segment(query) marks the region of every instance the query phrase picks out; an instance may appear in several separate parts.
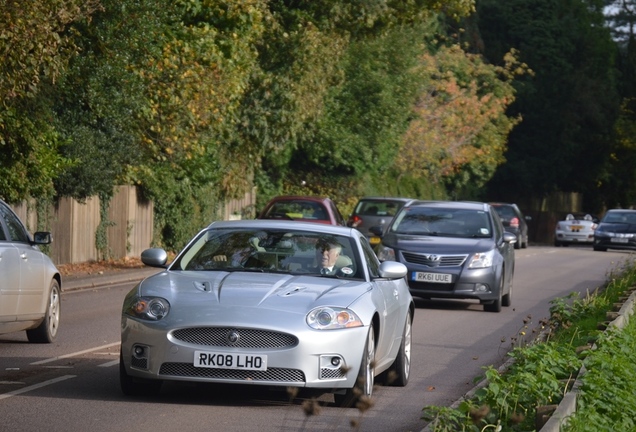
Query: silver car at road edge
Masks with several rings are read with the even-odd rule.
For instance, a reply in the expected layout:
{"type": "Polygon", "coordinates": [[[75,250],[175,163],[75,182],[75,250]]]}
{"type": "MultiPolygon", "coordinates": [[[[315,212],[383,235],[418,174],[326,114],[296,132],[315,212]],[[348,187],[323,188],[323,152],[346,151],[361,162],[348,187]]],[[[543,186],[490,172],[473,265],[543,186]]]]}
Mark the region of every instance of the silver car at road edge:
{"type": "Polygon", "coordinates": [[[158,393],[163,381],[179,381],[308,388],[334,394],[335,403],[340,406],[353,406],[359,398],[371,396],[376,375],[388,385],[405,386],[410,376],[412,328],[414,304],[405,279],[406,267],[398,262],[379,262],[366,238],[356,229],[310,223],[267,220],[214,222],[199,233],[168,266],[166,251],[151,248],[141,255],[146,265],[165,267],[163,271],[140,282],[124,299],[121,320],[120,384],[126,395],[158,393]],[[340,253],[335,264],[337,272],[331,275],[319,273],[316,250],[325,242],[335,246],[340,253]]]}
{"type": "Polygon", "coordinates": [[[36,232],[32,237],[14,211],[4,202],[0,201],[0,334],[26,330],[28,341],[35,343],[50,343],[55,340],[59,329],[61,305],[61,275],[49,257],[39,249],[39,245],[51,244],[51,234],[47,232],[36,232]]]}

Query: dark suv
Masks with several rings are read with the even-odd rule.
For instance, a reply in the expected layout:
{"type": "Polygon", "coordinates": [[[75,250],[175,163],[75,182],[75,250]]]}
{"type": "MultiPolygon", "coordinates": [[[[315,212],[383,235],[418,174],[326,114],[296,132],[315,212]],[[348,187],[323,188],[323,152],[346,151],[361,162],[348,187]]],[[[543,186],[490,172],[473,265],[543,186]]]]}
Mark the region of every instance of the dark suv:
{"type": "Polygon", "coordinates": [[[517,205],[512,203],[489,203],[499,215],[502,221],[505,230],[516,235],[517,239],[515,245],[514,244],[515,249],[526,248],[528,247],[528,228],[527,221],[531,220],[531,217],[525,216],[523,214],[517,205]]]}
{"type": "Polygon", "coordinates": [[[359,200],[347,221],[347,226],[352,227],[357,229],[370,239],[371,244],[375,245],[380,242],[380,238],[371,233],[369,230],[372,226],[384,226],[392,220],[395,215],[404,205],[413,201],[411,198],[391,197],[364,197],[359,200]]]}

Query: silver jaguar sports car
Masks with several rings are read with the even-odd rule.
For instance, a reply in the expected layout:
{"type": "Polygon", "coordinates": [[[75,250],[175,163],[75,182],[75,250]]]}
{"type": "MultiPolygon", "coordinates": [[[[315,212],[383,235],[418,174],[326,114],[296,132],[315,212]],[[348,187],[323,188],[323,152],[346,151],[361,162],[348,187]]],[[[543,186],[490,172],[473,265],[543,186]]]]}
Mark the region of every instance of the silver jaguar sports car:
{"type": "Polygon", "coordinates": [[[354,406],[361,397],[370,397],[375,382],[404,387],[410,378],[412,325],[414,306],[405,277],[407,270],[403,264],[393,261],[379,262],[366,237],[354,228],[285,221],[249,220],[214,222],[198,234],[171,263],[167,265],[167,253],[161,249],[148,249],[141,254],[145,265],[161,267],[162,271],[144,280],[128,293],[123,303],[121,328],[120,384],[126,395],[159,393],[163,380],[310,388],[332,394],[338,406],[354,406]]]}

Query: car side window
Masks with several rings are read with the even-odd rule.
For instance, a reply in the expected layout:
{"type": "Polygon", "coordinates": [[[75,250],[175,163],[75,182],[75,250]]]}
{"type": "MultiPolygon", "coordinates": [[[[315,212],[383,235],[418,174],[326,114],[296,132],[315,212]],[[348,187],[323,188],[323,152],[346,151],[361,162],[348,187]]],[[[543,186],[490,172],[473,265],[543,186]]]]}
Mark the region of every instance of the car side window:
{"type": "Polygon", "coordinates": [[[369,242],[366,237],[361,239],[361,242],[363,250],[364,258],[366,262],[371,277],[379,277],[379,267],[380,263],[375,253],[371,247],[369,242]]]}
{"type": "Polygon", "coordinates": [[[336,203],[330,202],[330,204],[329,204],[335,217],[340,225],[346,225],[346,224],[343,217],[340,213],[338,209],[335,204],[336,203]]]}
{"type": "Polygon", "coordinates": [[[493,223],[493,227],[496,240],[502,239],[503,235],[503,226],[500,218],[497,212],[493,212],[491,209],[491,215],[493,223]]]}
{"type": "Polygon", "coordinates": [[[10,238],[14,241],[29,243],[30,239],[26,230],[20,221],[12,211],[4,205],[0,205],[0,213],[6,224],[10,238]]]}

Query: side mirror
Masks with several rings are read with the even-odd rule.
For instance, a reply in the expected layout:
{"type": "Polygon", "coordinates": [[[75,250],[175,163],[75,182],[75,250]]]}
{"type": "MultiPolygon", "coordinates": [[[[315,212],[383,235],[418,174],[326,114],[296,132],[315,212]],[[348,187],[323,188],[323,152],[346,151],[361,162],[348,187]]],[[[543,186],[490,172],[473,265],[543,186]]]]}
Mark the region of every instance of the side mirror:
{"type": "Polygon", "coordinates": [[[141,259],[144,264],[153,267],[158,267],[165,268],[168,257],[167,253],[164,249],[158,248],[152,248],[143,251],[141,255],[141,259]]]}
{"type": "Polygon", "coordinates": [[[510,244],[516,243],[517,238],[516,235],[506,231],[503,235],[503,241],[507,243],[512,243],[510,244]]]}
{"type": "Polygon", "coordinates": [[[380,277],[390,279],[397,279],[405,277],[408,271],[407,267],[403,264],[399,262],[393,261],[385,261],[381,263],[379,269],[379,273],[380,277]]]}
{"type": "Polygon", "coordinates": [[[33,243],[35,244],[42,245],[46,245],[51,243],[52,241],[52,237],[50,232],[35,232],[33,236],[33,243]]]}

